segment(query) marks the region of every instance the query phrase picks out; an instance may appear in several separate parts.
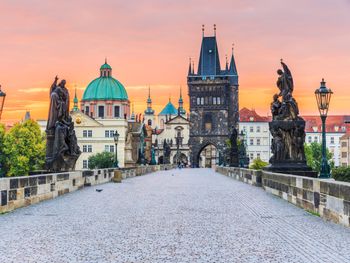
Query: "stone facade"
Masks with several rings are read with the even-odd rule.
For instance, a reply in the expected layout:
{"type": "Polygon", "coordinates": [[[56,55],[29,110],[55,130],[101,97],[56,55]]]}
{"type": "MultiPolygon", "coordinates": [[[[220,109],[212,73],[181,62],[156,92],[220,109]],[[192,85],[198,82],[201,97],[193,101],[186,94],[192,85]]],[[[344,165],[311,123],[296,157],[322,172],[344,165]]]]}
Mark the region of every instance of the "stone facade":
{"type": "Polygon", "coordinates": [[[238,115],[238,77],[233,52],[229,67],[227,61],[225,70],[221,70],[218,50],[216,40],[216,36],[210,37],[203,36],[200,57],[197,74],[194,73],[193,67],[190,63],[187,81],[189,93],[190,115],[190,135],[189,142],[191,163],[193,167],[198,167],[199,165],[201,151],[208,145],[214,145],[217,149],[217,161],[223,160],[227,152],[227,142],[234,128],[237,129],[238,115]]]}

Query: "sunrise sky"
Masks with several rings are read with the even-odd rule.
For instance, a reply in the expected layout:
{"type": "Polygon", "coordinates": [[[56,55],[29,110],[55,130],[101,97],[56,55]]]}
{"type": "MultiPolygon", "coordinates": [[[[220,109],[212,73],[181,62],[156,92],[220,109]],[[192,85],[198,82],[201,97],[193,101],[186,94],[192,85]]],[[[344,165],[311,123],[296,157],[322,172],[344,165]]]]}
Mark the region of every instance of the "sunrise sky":
{"type": "MultiPolygon", "coordinates": [[[[7,94],[2,121],[13,122],[23,118],[25,111],[30,109],[33,119],[47,119],[48,89],[55,75],[66,79],[72,96],[77,86],[79,100],[85,88],[91,80],[98,76],[100,67],[106,56],[113,69],[113,76],[123,83],[138,113],[146,108],[147,86],[151,86],[152,97],[155,110],[159,112],[171,96],[173,102],[177,102],[180,84],[187,95],[186,77],[190,55],[198,63],[201,40],[201,25],[205,24],[205,35],[213,35],[213,24],[217,24],[217,34],[220,58],[223,67],[226,54],[231,55],[231,43],[235,43],[235,55],[239,76],[240,107],[255,108],[260,114],[267,115],[272,95],[277,91],[275,85],[279,61],[282,57],[292,70],[295,86],[295,96],[302,114],[317,114],[317,107],[313,93],[323,76],[328,86],[334,91],[329,114],[350,114],[350,0],[232,0],[214,1],[168,0],[128,1],[106,0],[102,1],[78,0],[65,1],[19,0],[0,1],[0,83],[7,94]]],[[[186,109],[188,99],[185,95],[186,109]]]]}

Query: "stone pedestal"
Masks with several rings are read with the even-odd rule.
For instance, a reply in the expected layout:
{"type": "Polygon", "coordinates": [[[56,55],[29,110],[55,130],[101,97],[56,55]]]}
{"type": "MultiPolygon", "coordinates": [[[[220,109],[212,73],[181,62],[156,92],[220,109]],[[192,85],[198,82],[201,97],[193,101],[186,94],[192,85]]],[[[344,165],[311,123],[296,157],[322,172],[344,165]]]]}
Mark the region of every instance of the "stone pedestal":
{"type": "Polygon", "coordinates": [[[272,151],[273,155],[270,159],[270,165],[264,168],[264,170],[278,173],[282,173],[312,177],[317,177],[317,172],[315,172],[307,165],[304,151],[305,133],[305,121],[299,117],[295,120],[274,120],[269,123],[269,128],[273,138],[272,141],[272,151]]]}

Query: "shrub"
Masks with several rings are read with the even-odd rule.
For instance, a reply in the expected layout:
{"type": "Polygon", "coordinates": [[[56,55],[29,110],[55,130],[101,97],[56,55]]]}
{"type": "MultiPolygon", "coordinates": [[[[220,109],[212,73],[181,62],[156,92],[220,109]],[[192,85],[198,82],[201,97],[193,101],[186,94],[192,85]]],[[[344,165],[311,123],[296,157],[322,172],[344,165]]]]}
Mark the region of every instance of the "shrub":
{"type": "Polygon", "coordinates": [[[252,163],[249,167],[250,169],[259,170],[263,170],[261,169],[265,167],[269,164],[268,163],[263,161],[259,158],[255,159],[254,159],[252,163]]]}
{"type": "Polygon", "coordinates": [[[337,167],[332,170],[332,176],[335,180],[340,181],[350,182],[350,167],[337,167]]]}
{"type": "Polygon", "coordinates": [[[88,159],[89,169],[95,169],[110,168],[114,167],[114,153],[108,152],[103,152],[90,156],[88,159]]]}

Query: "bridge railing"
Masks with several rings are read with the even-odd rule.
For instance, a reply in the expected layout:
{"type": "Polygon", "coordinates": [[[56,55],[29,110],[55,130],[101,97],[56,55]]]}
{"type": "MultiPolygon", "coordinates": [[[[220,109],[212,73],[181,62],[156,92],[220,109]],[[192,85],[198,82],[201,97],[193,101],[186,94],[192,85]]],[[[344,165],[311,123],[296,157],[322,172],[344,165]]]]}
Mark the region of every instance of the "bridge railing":
{"type": "Polygon", "coordinates": [[[287,174],[276,173],[239,168],[227,167],[217,167],[215,171],[240,181],[263,188],[267,192],[280,197],[289,202],[310,212],[323,218],[349,227],[350,225],[350,183],[336,181],[332,179],[320,179],[287,174]]]}
{"type": "MultiPolygon", "coordinates": [[[[13,177],[8,177],[0,178],[0,214],[8,212],[18,208],[37,203],[42,201],[51,199],[64,194],[75,191],[84,187],[106,183],[111,181],[114,175],[114,169],[99,169],[97,170],[89,170],[60,173],[53,173],[27,176],[13,177]]],[[[121,169],[123,179],[167,169],[172,169],[174,165],[154,165],[150,166],[144,166],[131,168],[121,169]]]]}

